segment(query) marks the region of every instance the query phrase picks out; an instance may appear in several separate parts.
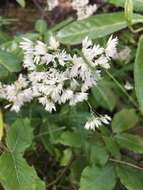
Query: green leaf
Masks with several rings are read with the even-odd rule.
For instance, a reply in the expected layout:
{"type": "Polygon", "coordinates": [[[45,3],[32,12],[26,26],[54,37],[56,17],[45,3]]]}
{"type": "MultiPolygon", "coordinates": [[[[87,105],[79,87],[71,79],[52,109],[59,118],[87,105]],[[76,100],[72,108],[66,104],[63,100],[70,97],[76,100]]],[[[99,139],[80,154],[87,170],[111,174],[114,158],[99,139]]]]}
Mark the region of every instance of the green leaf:
{"type": "Polygon", "coordinates": [[[35,30],[41,34],[44,34],[47,30],[47,24],[45,20],[41,19],[39,19],[38,21],[37,19],[35,26],[35,30]]]}
{"type": "Polygon", "coordinates": [[[134,152],[141,153],[143,153],[143,141],[139,136],[125,133],[121,134],[119,134],[115,136],[117,142],[121,148],[125,148],[130,150],[134,152]]]}
{"type": "Polygon", "coordinates": [[[64,145],[71,146],[72,147],[79,148],[82,144],[83,140],[84,140],[79,133],[72,132],[68,131],[64,132],[63,132],[59,140],[57,141],[60,143],[64,145]]]}
{"type": "Polygon", "coordinates": [[[6,142],[8,149],[12,152],[19,153],[23,153],[25,149],[29,147],[32,143],[33,136],[33,132],[32,128],[30,124],[30,121],[27,119],[17,119],[15,123],[13,124],[9,130],[6,138],[6,142]]]}
{"type": "Polygon", "coordinates": [[[105,80],[101,80],[96,86],[92,88],[92,93],[95,99],[95,100],[97,103],[98,104],[104,108],[109,109],[107,110],[112,111],[114,109],[116,102],[116,98],[114,93],[112,89],[111,90],[111,86],[110,83],[105,80]],[[106,90],[106,94],[105,92],[106,90]]]}
{"type": "MultiPolygon", "coordinates": [[[[143,11],[143,1],[141,0],[131,0],[133,1],[134,9],[134,10],[139,11],[143,11]]],[[[114,4],[114,5],[124,7],[125,1],[126,0],[108,0],[108,2],[114,4]]]]}
{"type": "Polygon", "coordinates": [[[120,179],[121,183],[129,190],[142,190],[143,188],[143,172],[128,166],[120,166],[116,167],[117,174],[120,179]]]}
{"type": "Polygon", "coordinates": [[[91,163],[95,164],[93,163],[98,164],[102,166],[105,165],[108,159],[108,154],[104,146],[100,144],[95,144],[91,146],[90,159],[91,163]]]}
{"type": "Polygon", "coordinates": [[[17,56],[11,53],[1,50],[0,51],[0,78],[4,77],[8,75],[8,73],[19,72],[21,69],[21,63],[19,59],[18,60],[17,56]]]}
{"type": "Polygon", "coordinates": [[[135,88],[136,94],[139,104],[141,112],[143,113],[143,62],[142,64],[143,56],[143,35],[142,35],[139,40],[136,56],[134,67],[134,72],[135,88]]]}
{"type": "Polygon", "coordinates": [[[135,127],[136,123],[137,125],[138,119],[138,115],[137,115],[135,110],[133,109],[124,109],[114,115],[112,122],[112,128],[115,133],[119,133],[127,130],[131,128],[135,127]]]}
{"type": "MultiPolygon", "coordinates": [[[[127,27],[127,23],[123,13],[119,12],[120,13],[112,13],[102,14],[90,17],[86,19],[78,21],[76,21],[70,24],[62,29],[57,33],[57,37],[59,40],[61,42],[65,44],[77,44],[81,43],[83,39],[87,36],[92,39],[100,38],[118,31],[123,29],[127,27]]],[[[132,24],[143,22],[143,16],[136,14],[133,15],[132,24]]]]}
{"type": "Polygon", "coordinates": [[[119,159],[121,157],[120,150],[119,146],[118,145],[115,140],[115,138],[111,136],[112,137],[108,136],[110,137],[104,136],[103,135],[103,139],[105,143],[107,149],[111,154],[112,156],[119,159]]]}
{"type": "Polygon", "coordinates": [[[28,165],[24,159],[23,159],[21,154],[5,153],[0,157],[0,181],[5,189],[6,190],[37,190],[37,185],[42,187],[42,188],[38,190],[45,190],[44,185],[41,185],[41,183],[43,184],[40,179],[38,178],[36,173],[34,169],[28,165]],[[40,183],[39,181],[40,180],[40,183]],[[37,183],[38,182],[38,185],[37,183]]]}
{"type": "Polygon", "coordinates": [[[80,184],[80,190],[89,190],[87,189],[94,190],[113,190],[115,186],[116,182],[116,177],[115,172],[113,166],[108,165],[102,168],[99,168],[95,166],[91,167],[86,167],[83,172],[81,177],[80,184]]]}
{"type": "Polygon", "coordinates": [[[24,8],[25,8],[26,5],[25,0],[16,0],[17,2],[17,4],[18,2],[20,6],[24,8]]]}

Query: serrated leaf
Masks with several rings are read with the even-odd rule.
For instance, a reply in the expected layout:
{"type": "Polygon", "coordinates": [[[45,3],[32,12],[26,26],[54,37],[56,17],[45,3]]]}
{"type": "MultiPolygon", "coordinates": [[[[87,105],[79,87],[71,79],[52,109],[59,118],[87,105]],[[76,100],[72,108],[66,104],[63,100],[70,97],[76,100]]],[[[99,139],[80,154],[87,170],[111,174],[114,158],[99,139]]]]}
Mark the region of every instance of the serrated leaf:
{"type": "Polygon", "coordinates": [[[95,144],[91,146],[90,157],[90,159],[91,163],[101,165],[101,166],[105,165],[108,159],[108,154],[104,146],[100,144],[95,144]]]}
{"type": "MultiPolygon", "coordinates": [[[[117,13],[112,13],[102,14],[90,17],[86,19],[78,21],[76,21],[70,24],[62,29],[57,33],[57,37],[59,41],[65,44],[77,44],[81,43],[83,39],[87,36],[92,39],[100,38],[118,31],[123,29],[127,27],[127,23],[125,17],[124,18],[124,13],[119,12],[117,13]]],[[[143,16],[136,14],[133,15],[132,24],[143,22],[143,16]]]]}
{"type": "Polygon", "coordinates": [[[135,127],[136,123],[137,125],[138,119],[138,115],[137,115],[135,110],[133,109],[124,109],[114,115],[112,122],[112,128],[115,133],[119,133],[127,130],[131,128],[135,127]]]}
{"type": "Polygon", "coordinates": [[[136,56],[134,67],[134,72],[135,88],[136,94],[139,104],[140,109],[143,114],[143,66],[142,62],[143,58],[143,35],[142,35],[139,40],[136,56]]]}
{"type": "Polygon", "coordinates": [[[117,142],[121,148],[124,148],[130,150],[134,152],[141,153],[143,153],[143,138],[142,140],[139,136],[125,133],[121,133],[123,134],[119,134],[115,136],[117,142]]]}
{"type": "MultiPolygon", "coordinates": [[[[133,1],[134,9],[134,10],[139,11],[143,11],[143,1],[141,0],[131,0],[133,1]]],[[[126,0],[108,0],[108,2],[114,4],[114,5],[124,7],[125,1],[126,0]]]]}
{"type": "Polygon", "coordinates": [[[15,123],[13,124],[9,130],[6,138],[6,142],[8,149],[12,152],[19,153],[23,153],[27,147],[28,148],[31,145],[33,137],[33,132],[32,128],[30,124],[30,121],[27,119],[17,119],[15,123]]]}
{"type": "Polygon", "coordinates": [[[121,183],[129,190],[142,190],[143,188],[143,172],[128,166],[120,166],[116,167],[117,174],[120,179],[121,183]]]}
{"type": "MultiPolygon", "coordinates": [[[[5,153],[0,157],[0,181],[5,189],[6,190],[37,190],[37,180],[39,181],[40,179],[38,178],[36,173],[34,169],[28,165],[24,159],[23,159],[21,154],[5,153]]],[[[43,184],[43,188],[39,189],[41,190],[45,190],[44,186],[43,184]]],[[[40,184],[43,182],[38,182],[38,186],[39,185],[42,187],[40,184]]]]}
{"type": "Polygon", "coordinates": [[[0,142],[3,136],[3,126],[4,128],[3,117],[1,109],[0,112],[0,142]]]}
{"type": "Polygon", "coordinates": [[[95,166],[91,167],[86,167],[83,172],[81,176],[80,185],[80,190],[89,190],[87,189],[94,190],[113,190],[115,186],[116,182],[116,177],[115,172],[113,166],[108,165],[102,168],[99,168],[95,166]]]}

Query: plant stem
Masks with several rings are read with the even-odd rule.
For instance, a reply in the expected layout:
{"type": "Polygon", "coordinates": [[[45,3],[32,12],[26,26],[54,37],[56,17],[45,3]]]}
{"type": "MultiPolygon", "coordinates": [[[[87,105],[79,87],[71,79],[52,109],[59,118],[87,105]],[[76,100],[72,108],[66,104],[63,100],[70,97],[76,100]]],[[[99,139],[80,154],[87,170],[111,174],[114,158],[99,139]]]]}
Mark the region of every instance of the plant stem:
{"type": "Polygon", "coordinates": [[[106,70],[107,75],[113,80],[118,87],[119,89],[120,87],[120,89],[129,99],[132,104],[138,109],[138,106],[134,99],[130,96],[124,88],[119,82],[120,81],[117,81],[113,75],[109,72],[106,70]]]}
{"type": "Polygon", "coordinates": [[[141,171],[143,171],[143,168],[128,162],[120,160],[112,159],[114,158],[109,158],[110,161],[118,164],[126,165],[132,167],[141,171]]]}

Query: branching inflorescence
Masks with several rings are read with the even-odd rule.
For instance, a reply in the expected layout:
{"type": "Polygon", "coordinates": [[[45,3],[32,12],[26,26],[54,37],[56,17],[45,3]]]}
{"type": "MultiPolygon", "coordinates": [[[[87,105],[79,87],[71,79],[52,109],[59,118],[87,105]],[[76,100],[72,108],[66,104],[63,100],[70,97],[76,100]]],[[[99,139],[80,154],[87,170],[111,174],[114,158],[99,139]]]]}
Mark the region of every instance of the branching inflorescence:
{"type": "Polygon", "coordinates": [[[67,53],[65,49],[60,49],[60,43],[52,36],[51,36],[48,43],[46,44],[41,41],[34,42],[28,39],[24,39],[24,40],[20,45],[24,52],[24,57],[23,66],[27,71],[27,75],[20,74],[17,81],[12,84],[0,84],[0,97],[5,99],[11,103],[7,105],[11,107],[11,110],[18,112],[24,104],[24,103],[29,102],[36,98],[45,108],[49,113],[56,109],[56,105],[60,105],[68,102],[70,106],[76,105],[78,102],[82,102],[88,99],[88,92],[90,88],[96,85],[101,76],[101,71],[104,69],[109,69],[110,67],[109,60],[113,57],[116,52],[117,38],[110,37],[105,48],[98,45],[93,44],[91,40],[86,37],[82,43],[82,49],[80,55],[67,53]]]}

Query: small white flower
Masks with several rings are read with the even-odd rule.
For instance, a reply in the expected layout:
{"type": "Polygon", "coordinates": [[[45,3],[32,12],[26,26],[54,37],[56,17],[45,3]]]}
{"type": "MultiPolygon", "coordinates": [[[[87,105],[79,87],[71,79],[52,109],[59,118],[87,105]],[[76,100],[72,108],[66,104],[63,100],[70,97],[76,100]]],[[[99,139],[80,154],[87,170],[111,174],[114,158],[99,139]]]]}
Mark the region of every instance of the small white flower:
{"type": "Polygon", "coordinates": [[[100,117],[101,122],[108,125],[109,123],[110,125],[111,117],[106,114],[106,115],[100,117]]]}
{"type": "Polygon", "coordinates": [[[48,100],[46,96],[45,97],[41,97],[38,99],[40,103],[44,106],[45,106],[45,110],[46,110],[51,113],[54,109],[55,112],[56,108],[55,105],[52,101],[48,100]]]}
{"type": "Polygon", "coordinates": [[[89,0],[83,0],[85,1],[81,0],[73,0],[72,3],[73,10],[74,8],[77,12],[78,21],[79,20],[81,20],[86,18],[90,16],[97,10],[97,6],[96,4],[92,5],[89,5],[89,0]]]}
{"type": "Polygon", "coordinates": [[[102,124],[101,120],[97,117],[93,116],[91,116],[86,123],[84,127],[84,128],[88,130],[92,129],[90,130],[95,130],[95,128],[100,128],[98,127],[102,125],[102,124]]]}
{"type": "Polygon", "coordinates": [[[57,50],[58,49],[60,44],[59,43],[54,36],[50,36],[49,41],[49,48],[52,50],[57,50]]]}
{"type": "Polygon", "coordinates": [[[109,58],[112,57],[110,58],[114,57],[114,56],[117,52],[117,51],[116,47],[118,43],[118,38],[116,38],[118,37],[114,38],[111,36],[108,41],[107,44],[107,48],[106,46],[105,52],[108,58],[109,56],[109,58]]]}
{"type": "Polygon", "coordinates": [[[126,90],[132,90],[133,89],[133,85],[128,81],[126,81],[126,84],[124,86],[126,90]]]}
{"type": "Polygon", "coordinates": [[[110,123],[111,119],[111,117],[107,115],[101,116],[99,117],[92,115],[88,120],[85,125],[84,128],[88,130],[91,129],[91,130],[95,130],[95,128],[99,128],[102,124],[102,123],[108,125],[110,123]]]}
{"type": "Polygon", "coordinates": [[[34,48],[35,52],[33,53],[36,55],[45,55],[47,52],[47,48],[46,44],[42,43],[44,42],[38,41],[37,42],[34,48]]]}
{"type": "Polygon", "coordinates": [[[69,104],[73,106],[74,105],[75,105],[79,102],[83,102],[83,101],[88,99],[88,93],[80,92],[82,93],[77,93],[74,95],[72,97],[69,103],[69,104]]]}
{"type": "Polygon", "coordinates": [[[64,91],[61,96],[61,102],[64,103],[68,100],[72,99],[73,95],[73,91],[69,89],[68,89],[64,91]]]}
{"type": "Polygon", "coordinates": [[[34,47],[33,46],[33,42],[30,40],[26,38],[25,39],[24,37],[22,42],[20,42],[20,46],[24,51],[26,54],[29,53],[33,53],[34,47]]]}

